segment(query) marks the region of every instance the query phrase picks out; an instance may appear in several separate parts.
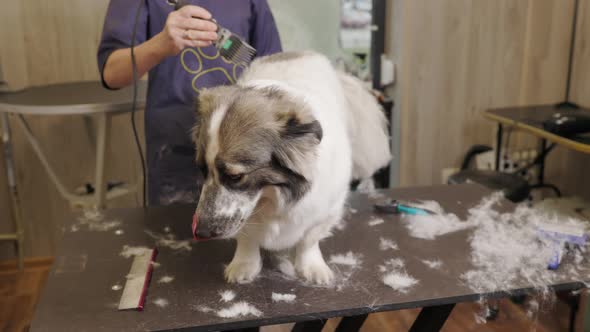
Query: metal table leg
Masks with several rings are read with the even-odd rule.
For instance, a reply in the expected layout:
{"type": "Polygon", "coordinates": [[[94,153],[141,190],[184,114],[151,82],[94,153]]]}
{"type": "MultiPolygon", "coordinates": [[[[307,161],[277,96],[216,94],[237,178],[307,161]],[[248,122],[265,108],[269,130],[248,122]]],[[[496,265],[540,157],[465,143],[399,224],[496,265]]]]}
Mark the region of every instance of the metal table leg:
{"type": "Polygon", "coordinates": [[[409,332],[433,332],[440,331],[455,306],[455,303],[443,305],[428,307],[423,308],[410,329],[409,332]]]}
{"type": "Polygon", "coordinates": [[[326,322],[326,320],[315,320],[311,321],[301,322],[296,323],[292,329],[292,332],[321,332],[326,322]]]}
{"type": "Polygon", "coordinates": [[[95,185],[94,183],[95,191],[95,201],[96,207],[101,209],[105,207],[106,193],[106,184],[104,175],[105,167],[105,161],[106,147],[108,144],[111,120],[111,116],[105,113],[98,114],[97,125],[97,147],[96,152],[95,185]]]}
{"type": "Polygon", "coordinates": [[[23,248],[24,234],[22,224],[22,220],[20,204],[16,181],[13,155],[12,150],[11,132],[7,113],[1,113],[2,131],[3,151],[8,183],[12,206],[12,215],[15,225],[15,233],[9,234],[0,234],[0,240],[14,240],[18,259],[18,267],[22,270],[24,266],[24,257],[23,248]]]}
{"type": "Polygon", "coordinates": [[[362,315],[346,317],[343,317],[339,324],[335,330],[335,332],[355,332],[359,331],[362,326],[367,318],[369,314],[366,314],[362,315]]]}
{"type": "Polygon", "coordinates": [[[496,155],[495,166],[495,170],[498,171],[500,170],[501,153],[502,148],[503,132],[503,126],[500,122],[498,125],[497,131],[496,144],[496,155]]]}

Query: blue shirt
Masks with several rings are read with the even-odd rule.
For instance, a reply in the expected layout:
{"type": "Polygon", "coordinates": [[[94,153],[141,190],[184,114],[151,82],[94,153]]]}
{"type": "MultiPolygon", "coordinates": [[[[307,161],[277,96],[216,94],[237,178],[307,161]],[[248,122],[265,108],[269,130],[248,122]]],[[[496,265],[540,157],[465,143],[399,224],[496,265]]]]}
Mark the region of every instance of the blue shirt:
{"type": "MultiPolygon", "coordinates": [[[[203,48],[187,48],[178,55],[166,58],[149,72],[145,119],[146,143],[150,190],[163,186],[152,181],[165,175],[177,178],[169,180],[176,183],[184,176],[197,170],[192,161],[194,152],[190,138],[190,131],[195,121],[194,101],[200,89],[234,83],[246,65],[242,63],[231,63],[220,57],[214,46],[203,48]],[[187,154],[186,161],[178,160],[178,153],[174,156],[174,151],[192,151],[187,154]]],[[[141,1],[144,1],[138,24],[135,46],[139,45],[163,30],[168,16],[175,8],[165,0],[111,0],[106,14],[101,41],[98,50],[98,65],[101,73],[110,54],[117,49],[130,47],[136,11],[141,1]]],[[[218,23],[244,39],[257,50],[257,57],[281,52],[281,42],[272,14],[266,0],[190,0],[192,4],[206,8],[218,23]]]]}

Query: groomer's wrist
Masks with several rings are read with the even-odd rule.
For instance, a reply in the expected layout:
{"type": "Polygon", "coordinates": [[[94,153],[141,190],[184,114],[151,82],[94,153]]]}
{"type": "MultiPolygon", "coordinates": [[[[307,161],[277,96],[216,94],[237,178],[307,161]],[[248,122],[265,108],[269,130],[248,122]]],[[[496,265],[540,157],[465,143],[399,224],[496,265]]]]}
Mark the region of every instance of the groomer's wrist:
{"type": "Polygon", "coordinates": [[[162,31],[154,36],[150,41],[153,41],[152,48],[152,52],[153,56],[158,57],[161,61],[167,57],[174,55],[174,51],[172,50],[173,46],[172,41],[170,41],[168,36],[162,31]]]}

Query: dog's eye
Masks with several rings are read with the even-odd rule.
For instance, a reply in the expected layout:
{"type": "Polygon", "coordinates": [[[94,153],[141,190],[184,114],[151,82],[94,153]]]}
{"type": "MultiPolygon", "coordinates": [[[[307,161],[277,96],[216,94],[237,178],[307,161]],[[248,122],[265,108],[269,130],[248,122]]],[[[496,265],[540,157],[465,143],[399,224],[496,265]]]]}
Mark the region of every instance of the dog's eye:
{"type": "Polygon", "coordinates": [[[238,182],[243,178],[243,174],[227,174],[227,176],[231,181],[238,182]]]}

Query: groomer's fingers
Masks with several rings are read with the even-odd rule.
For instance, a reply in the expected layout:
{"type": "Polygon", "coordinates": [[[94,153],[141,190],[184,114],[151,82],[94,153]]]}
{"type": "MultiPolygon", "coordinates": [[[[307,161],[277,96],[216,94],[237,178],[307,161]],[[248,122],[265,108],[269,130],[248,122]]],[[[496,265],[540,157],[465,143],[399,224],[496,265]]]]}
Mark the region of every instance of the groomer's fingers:
{"type": "Polygon", "coordinates": [[[191,40],[209,41],[213,41],[217,39],[217,35],[215,32],[205,31],[193,30],[187,29],[185,32],[183,37],[186,39],[191,40]]]}
{"type": "Polygon", "coordinates": [[[217,25],[210,21],[194,18],[183,18],[179,23],[179,27],[183,28],[184,29],[188,29],[206,31],[213,32],[217,31],[217,25]]]}
{"type": "Polygon", "coordinates": [[[183,16],[188,18],[192,17],[205,19],[207,20],[212,18],[212,16],[210,12],[203,8],[198,6],[191,5],[187,5],[187,6],[182,7],[179,11],[183,16]]]}
{"type": "Polygon", "coordinates": [[[212,43],[211,41],[195,40],[189,40],[191,41],[187,41],[189,47],[206,47],[211,45],[212,43]]]}

